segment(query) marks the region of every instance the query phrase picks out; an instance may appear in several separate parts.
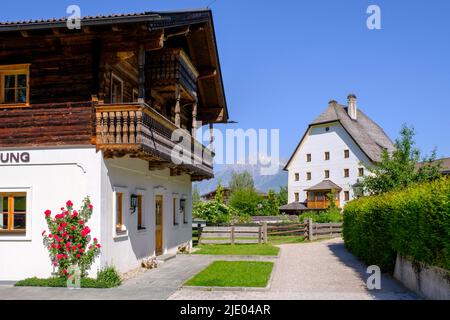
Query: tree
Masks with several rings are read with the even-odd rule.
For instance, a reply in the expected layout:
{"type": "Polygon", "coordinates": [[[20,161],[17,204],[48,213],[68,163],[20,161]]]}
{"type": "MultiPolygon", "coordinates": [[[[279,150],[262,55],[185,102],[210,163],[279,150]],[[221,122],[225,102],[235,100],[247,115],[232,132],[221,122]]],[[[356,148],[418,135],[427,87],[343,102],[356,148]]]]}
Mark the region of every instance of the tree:
{"type": "Polygon", "coordinates": [[[404,124],[400,132],[400,137],[396,139],[395,144],[396,150],[390,155],[385,149],[383,152],[381,162],[374,166],[368,168],[373,175],[364,177],[366,178],[362,181],[362,186],[365,191],[371,194],[381,194],[393,190],[404,188],[416,183],[432,180],[440,176],[440,172],[441,162],[433,162],[436,158],[435,150],[430,157],[424,159],[424,163],[419,166],[417,165],[420,160],[420,151],[415,146],[414,137],[415,133],[413,129],[404,124]]]}
{"type": "Polygon", "coordinates": [[[241,173],[233,172],[232,175],[231,182],[230,180],[229,186],[232,191],[233,192],[238,190],[247,189],[254,190],[254,181],[252,176],[250,172],[246,171],[245,171],[241,173]]]}
{"type": "Polygon", "coordinates": [[[215,198],[215,202],[222,204],[223,204],[223,188],[221,184],[222,183],[219,183],[216,190],[215,198]]]}
{"type": "Polygon", "coordinates": [[[197,186],[195,186],[193,192],[192,197],[192,201],[193,205],[197,204],[197,203],[201,202],[201,199],[197,186]]]}
{"type": "Polygon", "coordinates": [[[232,192],[229,203],[231,207],[237,211],[239,215],[244,215],[255,216],[260,214],[260,211],[263,201],[262,197],[253,189],[239,189],[232,192]]]}
{"type": "Polygon", "coordinates": [[[267,198],[264,202],[263,207],[263,211],[264,215],[269,216],[274,216],[279,214],[279,209],[280,205],[278,200],[278,196],[276,192],[274,190],[270,189],[268,193],[267,198]]]}
{"type": "Polygon", "coordinates": [[[288,204],[288,187],[286,186],[282,187],[281,186],[277,196],[278,198],[278,202],[280,206],[282,206],[288,204]]]}

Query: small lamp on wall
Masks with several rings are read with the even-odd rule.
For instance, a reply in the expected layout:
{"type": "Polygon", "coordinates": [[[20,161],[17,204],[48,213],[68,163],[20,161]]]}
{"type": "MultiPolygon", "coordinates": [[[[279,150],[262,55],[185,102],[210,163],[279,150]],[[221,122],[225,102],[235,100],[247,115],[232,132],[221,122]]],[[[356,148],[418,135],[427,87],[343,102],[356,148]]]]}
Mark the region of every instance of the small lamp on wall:
{"type": "Polygon", "coordinates": [[[134,194],[132,194],[130,199],[131,201],[130,206],[131,214],[134,214],[136,211],[138,199],[138,195],[134,194]]]}

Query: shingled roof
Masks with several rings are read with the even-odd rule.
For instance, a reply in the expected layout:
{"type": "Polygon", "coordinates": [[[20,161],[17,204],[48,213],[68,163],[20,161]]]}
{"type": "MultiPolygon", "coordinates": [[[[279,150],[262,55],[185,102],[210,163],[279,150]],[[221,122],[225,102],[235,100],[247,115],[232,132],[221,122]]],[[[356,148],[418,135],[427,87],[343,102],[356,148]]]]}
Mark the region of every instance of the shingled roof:
{"type": "Polygon", "coordinates": [[[315,125],[330,123],[335,122],[339,122],[342,126],[361,149],[371,161],[376,163],[381,161],[382,152],[385,148],[389,152],[394,151],[395,147],[391,140],[380,126],[379,126],[358,108],[357,113],[357,120],[352,120],[348,114],[346,106],[341,105],[334,101],[332,101],[324,112],[321,113],[309,126],[302,139],[285,167],[285,171],[309,131],[309,128],[315,125]]]}
{"type": "Polygon", "coordinates": [[[327,179],[309,188],[304,190],[307,191],[318,191],[331,190],[340,191],[343,189],[340,187],[332,181],[327,179]]]}

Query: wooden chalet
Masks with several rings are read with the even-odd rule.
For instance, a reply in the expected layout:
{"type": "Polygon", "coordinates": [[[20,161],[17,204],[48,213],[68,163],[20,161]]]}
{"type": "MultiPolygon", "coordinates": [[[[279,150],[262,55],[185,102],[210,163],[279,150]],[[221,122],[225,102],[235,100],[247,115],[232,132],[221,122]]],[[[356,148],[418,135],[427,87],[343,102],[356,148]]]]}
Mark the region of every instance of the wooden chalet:
{"type": "Polygon", "coordinates": [[[212,152],[195,139],[197,121],[212,128],[214,123],[227,123],[228,115],[216,43],[212,13],[208,10],[164,13],[150,12],[135,14],[86,17],[81,20],[81,29],[69,30],[64,19],[8,22],[0,24],[0,148],[13,148],[54,147],[93,145],[103,152],[106,159],[127,156],[147,160],[150,170],[170,168],[173,175],[188,173],[193,181],[213,177],[212,152]],[[172,161],[171,152],[176,143],[171,139],[174,130],[185,129],[184,138],[189,141],[182,150],[194,161],[180,164],[172,161]]]}

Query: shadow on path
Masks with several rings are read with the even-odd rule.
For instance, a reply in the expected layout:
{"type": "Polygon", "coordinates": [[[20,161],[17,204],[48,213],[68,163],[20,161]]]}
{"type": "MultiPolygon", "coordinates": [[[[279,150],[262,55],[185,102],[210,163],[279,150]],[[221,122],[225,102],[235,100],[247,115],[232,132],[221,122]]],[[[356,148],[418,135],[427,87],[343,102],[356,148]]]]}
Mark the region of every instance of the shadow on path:
{"type": "MultiPolygon", "coordinates": [[[[406,288],[398,281],[390,275],[384,272],[381,276],[381,289],[370,290],[366,288],[367,293],[375,299],[386,300],[420,299],[418,296],[406,288]]],[[[356,272],[363,283],[367,283],[368,278],[373,274],[371,273],[367,273],[368,266],[360,261],[351,253],[348,250],[343,242],[326,243],[328,248],[339,261],[356,272]]]]}

